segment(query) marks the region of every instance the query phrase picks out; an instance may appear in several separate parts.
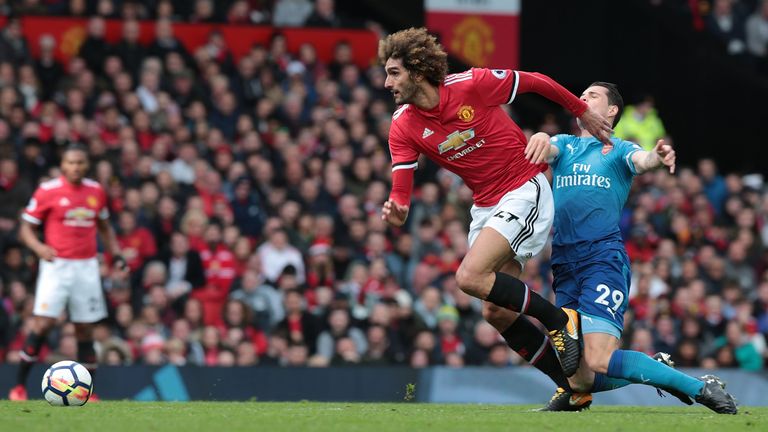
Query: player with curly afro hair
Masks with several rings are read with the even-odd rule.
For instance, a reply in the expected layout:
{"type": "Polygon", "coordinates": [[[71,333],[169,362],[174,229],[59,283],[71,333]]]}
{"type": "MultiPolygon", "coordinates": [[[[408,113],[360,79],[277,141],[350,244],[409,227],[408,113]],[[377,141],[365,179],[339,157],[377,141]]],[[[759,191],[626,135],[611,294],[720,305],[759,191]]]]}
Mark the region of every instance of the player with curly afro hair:
{"type": "Polygon", "coordinates": [[[548,166],[531,160],[526,135],[499,105],[512,103],[517,94],[531,92],[540,94],[568,109],[595,137],[610,143],[611,126],[604,117],[558,83],[543,74],[506,69],[473,68],[463,72],[448,75],[447,53],[426,28],[410,28],[387,36],[379,43],[378,56],[386,71],[385,88],[391,92],[399,108],[394,112],[388,138],[392,163],[392,190],[382,209],[382,219],[394,226],[404,226],[409,211],[414,175],[420,155],[425,155],[445,169],[459,175],[473,192],[472,222],[468,237],[470,248],[456,273],[456,283],[464,292],[485,301],[483,315],[504,337],[508,345],[533,365],[546,373],[561,387],[568,388],[566,377],[574,374],[579,364],[578,315],[574,310],[564,311],[531,290],[519,278],[523,264],[543,249],[550,231],[554,211],[550,185],[543,173],[548,166]],[[535,317],[549,332],[544,333],[523,315],[535,317]]]}
{"type": "Polygon", "coordinates": [[[404,68],[412,74],[423,76],[430,84],[437,86],[442,82],[448,72],[447,55],[443,48],[437,41],[435,37],[428,34],[424,28],[410,28],[391,35],[379,43],[378,52],[379,60],[383,65],[391,58],[402,60],[404,68]]]}

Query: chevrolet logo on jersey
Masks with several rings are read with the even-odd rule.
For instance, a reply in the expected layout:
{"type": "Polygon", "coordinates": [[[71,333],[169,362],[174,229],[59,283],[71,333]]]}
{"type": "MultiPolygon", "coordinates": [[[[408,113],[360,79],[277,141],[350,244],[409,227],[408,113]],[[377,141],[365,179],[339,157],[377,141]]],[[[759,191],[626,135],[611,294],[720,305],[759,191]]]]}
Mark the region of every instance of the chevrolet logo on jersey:
{"type": "Polygon", "coordinates": [[[474,129],[470,129],[463,132],[456,131],[447,136],[447,139],[438,146],[439,153],[442,154],[450,150],[457,150],[467,145],[467,141],[475,137],[474,129]]]}
{"type": "Polygon", "coordinates": [[[95,211],[91,209],[86,208],[82,207],[78,207],[73,209],[69,210],[65,213],[65,219],[63,222],[64,225],[76,227],[90,227],[94,225],[94,219],[96,215],[95,211]]]}
{"type": "Polygon", "coordinates": [[[82,220],[91,219],[95,217],[95,212],[90,209],[82,207],[79,207],[69,210],[65,213],[65,219],[73,219],[82,220]]]}

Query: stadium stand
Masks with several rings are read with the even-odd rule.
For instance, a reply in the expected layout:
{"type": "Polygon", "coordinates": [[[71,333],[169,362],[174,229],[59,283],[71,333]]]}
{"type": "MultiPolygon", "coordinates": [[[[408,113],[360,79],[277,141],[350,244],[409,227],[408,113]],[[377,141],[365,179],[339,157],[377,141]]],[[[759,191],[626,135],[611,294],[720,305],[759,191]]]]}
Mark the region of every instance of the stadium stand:
{"type": "MultiPolygon", "coordinates": [[[[280,24],[300,27],[297,17],[319,26],[335,27],[351,21],[328,10],[333,3],[284,0],[194,1],[51,1],[25,2],[17,10],[3,2],[6,18],[0,42],[0,362],[17,363],[32,311],[36,258],[16,241],[19,214],[38,182],[56,176],[60,150],[73,141],[87,144],[92,158],[92,176],[107,190],[112,218],[132,273],[129,281],[113,278],[106,264],[101,272],[109,303],[109,318],[96,328],[99,362],[111,365],[148,364],[328,366],[351,365],[484,365],[504,367],[522,364],[481,316],[479,302],[458,290],[453,275],[465,250],[471,192],[453,175],[425,162],[417,174],[415,199],[407,226],[397,230],[386,227],[378,214],[388,192],[390,174],[387,135],[393,104],[379,66],[359,63],[351,43],[340,42],[322,56],[310,37],[298,45],[276,30],[267,41],[233,52],[221,31],[204,32],[192,49],[173,34],[176,26],[223,24],[280,24]],[[35,40],[24,37],[18,17],[38,14],[85,18],[88,22],[78,49],[64,63],[58,53],[72,40],[43,34],[35,40]]],[[[624,345],[643,352],[670,351],[680,366],[761,370],[768,354],[768,190],[760,177],[718,172],[716,160],[704,159],[673,176],[661,170],[636,179],[621,225],[635,273],[624,345]]],[[[767,2],[738,9],[744,20],[722,18],[733,9],[731,0],[717,0],[701,25],[721,37],[728,53],[764,68],[767,2]]],[[[64,323],[51,335],[41,356],[48,361],[75,357],[74,327],[64,323]]],[[[522,279],[538,292],[551,297],[551,273],[546,253],[529,261],[522,279]]],[[[541,129],[569,132],[573,125],[553,123],[524,125],[528,134],[541,129]]]]}

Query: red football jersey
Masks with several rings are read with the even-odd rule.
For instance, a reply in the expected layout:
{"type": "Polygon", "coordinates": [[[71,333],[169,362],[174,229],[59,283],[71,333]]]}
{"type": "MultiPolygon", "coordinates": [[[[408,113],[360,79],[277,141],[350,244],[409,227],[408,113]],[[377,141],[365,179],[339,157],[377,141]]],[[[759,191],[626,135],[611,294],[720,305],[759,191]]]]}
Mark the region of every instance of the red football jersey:
{"type": "Polygon", "coordinates": [[[459,175],[473,192],[475,205],[483,207],[493,206],[508,192],[517,188],[533,177],[547,168],[546,164],[531,164],[523,157],[527,141],[522,131],[499,105],[512,102],[517,94],[519,77],[517,71],[474,68],[462,73],[448,75],[439,87],[440,102],[433,110],[425,111],[407,103],[394,112],[389,137],[389,141],[393,170],[416,168],[419,154],[425,155],[446,169],[459,175]]]}
{"type": "Polygon", "coordinates": [[[56,251],[57,257],[68,259],[86,259],[95,257],[97,253],[97,218],[104,220],[110,218],[106,203],[106,194],[99,183],[90,179],[84,179],[79,185],[71,184],[63,176],[42,183],[34,193],[22,215],[23,219],[35,225],[44,224],[44,241],[56,251]]]}

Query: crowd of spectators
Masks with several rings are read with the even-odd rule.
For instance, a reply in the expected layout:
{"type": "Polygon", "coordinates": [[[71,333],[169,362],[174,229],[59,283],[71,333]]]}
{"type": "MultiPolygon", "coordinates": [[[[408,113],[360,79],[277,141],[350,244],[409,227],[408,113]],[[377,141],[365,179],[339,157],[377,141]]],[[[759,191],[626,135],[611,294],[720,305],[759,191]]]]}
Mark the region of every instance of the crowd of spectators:
{"type": "Polygon", "coordinates": [[[705,21],[705,30],[714,36],[721,42],[728,54],[748,59],[757,62],[764,62],[768,56],[768,1],[762,0],[753,1],[749,0],[712,0],[708,6],[709,12],[705,21]]]}
{"type": "MultiPolygon", "coordinates": [[[[715,40],[722,50],[737,61],[751,66],[763,74],[768,73],[768,0],[699,0],[677,2],[685,5],[692,16],[693,28],[708,35],[715,40]]],[[[660,5],[670,0],[648,0],[655,5],[660,5]]]]}
{"type": "MultiPolygon", "coordinates": [[[[179,4],[193,5],[196,13],[214,1],[95,2],[97,10],[138,8],[158,19],[155,40],[148,46],[140,45],[135,18],[123,21],[121,40],[113,46],[104,40],[104,19],[91,16],[81,52],[62,65],[54,60],[55,39],[24,40],[14,19],[2,31],[0,62],[0,362],[16,363],[28,330],[36,276],[36,258],[16,240],[19,213],[40,181],[57,175],[61,148],[74,141],[88,145],[92,175],[108,192],[110,213],[132,275],[127,279],[114,278],[105,255],[101,271],[110,317],[95,328],[99,362],[110,365],[157,364],[228,366],[429,365],[486,365],[504,367],[521,363],[491,326],[482,320],[480,302],[459,291],[453,276],[467,249],[467,231],[471,193],[456,176],[425,160],[417,171],[415,193],[407,225],[397,230],[383,224],[379,210],[389,191],[390,170],[387,137],[393,106],[380,66],[363,69],[353,63],[349,45],[340,43],[331,62],[320,61],[311,42],[290,53],[280,33],[240,58],[233,58],[215,32],[202,47],[189,51],[173,37],[172,20],[179,4]],[[41,56],[31,59],[28,44],[39,44],[41,56]]],[[[621,223],[634,273],[624,344],[642,352],[668,351],[681,366],[761,368],[767,354],[768,308],[768,195],[760,177],[719,173],[713,160],[701,160],[696,167],[683,167],[673,176],[662,170],[637,177],[621,223]]],[[[63,319],[40,355],[48,362],[77,356],[74,328],[63,319]]],[[[530,287],[551,298],[551,274],[547,251],[527,263],[522,278],[530,287]]],[[[522,124],[528,134],[536,130],[571,132],[575,124],[522,124]]],[[[25,7],[67,5],[70,12],[88,2],[24,1],[25,7]]],[[[253,5],[260,2],[237,1],[224,3],[253,5]]],[[[276,4],[307,3],[277,0],[276,4]]]]}
{"type": "Polygon", "coordinates": [[[14,15],[23,16],[36,15],[63,16],[87,18],[97,16],[107,19],[111,18],[139,20],[149,20],[166,19],[177,22],[198,23],[257,24],[284,27],[309,27],[344,28],[370,26],[379,26],[375,22],[358,19],[338,11],[335,0],[92,0],[17,0],[15,1],[0,1],[0,15],[14,15]]]}

